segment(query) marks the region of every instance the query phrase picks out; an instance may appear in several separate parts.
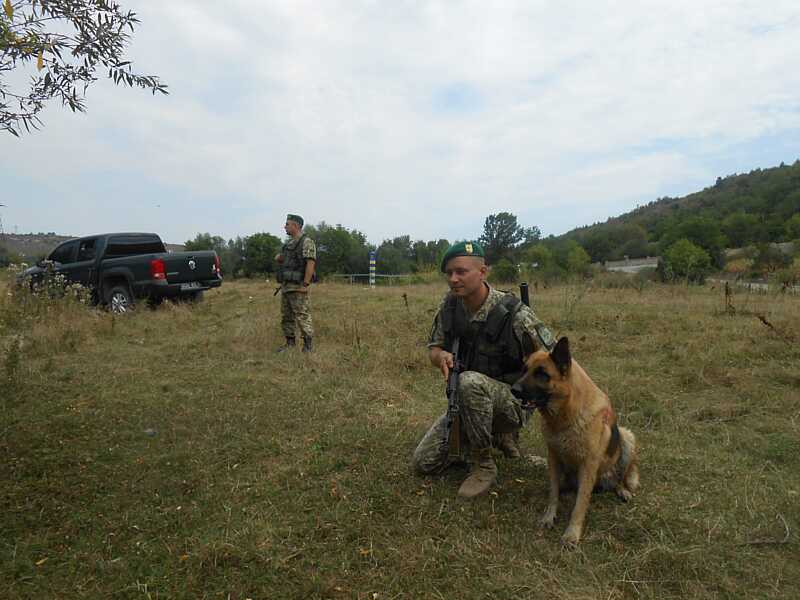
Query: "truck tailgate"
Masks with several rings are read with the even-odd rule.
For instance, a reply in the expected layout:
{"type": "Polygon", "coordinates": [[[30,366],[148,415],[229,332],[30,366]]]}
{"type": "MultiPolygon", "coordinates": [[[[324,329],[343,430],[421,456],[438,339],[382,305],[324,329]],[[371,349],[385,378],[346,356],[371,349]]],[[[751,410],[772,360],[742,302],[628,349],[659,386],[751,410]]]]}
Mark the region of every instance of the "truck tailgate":
{"type": "Polygon", "coordinates": [[[217,279],[215,264],[215,253],[211,251],[200,251],[196,252],[189,252],[171,253],[163,256],[165,266],[167,282],[171,284],[186,284],[217,279]]]}

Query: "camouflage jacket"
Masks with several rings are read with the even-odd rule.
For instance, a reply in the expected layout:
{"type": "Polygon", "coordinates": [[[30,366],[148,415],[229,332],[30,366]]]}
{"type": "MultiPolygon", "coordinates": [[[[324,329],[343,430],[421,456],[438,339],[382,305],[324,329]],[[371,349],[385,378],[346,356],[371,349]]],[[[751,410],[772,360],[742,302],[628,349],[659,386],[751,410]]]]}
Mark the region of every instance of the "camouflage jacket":
{"type": "MultiPolygon", "coordinates": [[[[529,307],[521,304],[513,314],[512,331],[518,345],[513,353],[520,356],[531,350],[551,349],[555,342],[551,333],[529,307]]],[[[483,331],[492,311],[500,305],[508,295],[487,285],[489,293],[484,303],[475,314],[469,316],[470,324],[479,331],[483,331]]],[[[447,308],[449,293],[443,299],[435,316],[429,340],[428,347],[439,347],[451,352],[451,343],[444,324],[443,313],[447,308]]],[[[501,336],[493,341],[484,336],[475,347],[481,355],[496,355],[490,360],[498,361],[497,353],[506,355],[500,358],[508,366],[507,356],[508,351],[502,347],[507,341],[501,336]]],[[[504,377],[496,373],[484,373],[490,376],[505,380],[518,376],[522,366],[521,361],[517,361],[517,369],[509,370],[507,366],[503,371],[508,371],[504,377]]],[[[467,359],[468,364],[479,365],[482,361],[473,356],[467,359]]],[[[458,304],[463,308],[463,300],[457,299],[458,304]]],[[[487,368],[474,369],[483,372],[487,368]]]]}
{"type": "MultiPolygon", "coordinates": [[[[316,260],[316,247],[314,242],[309,236],[302,236],[301,238],[295,239],[291,239],[283,246],[283,253],[293,252],[300,240],[303,240],[302,253],[302,258],[307,259],[316,260]]],[[[291,282],[283,282],[281,289],[283,293],[299,291],[304,293],[308,289],[303,286],[301,281],[297,283],[291,282]]]]}

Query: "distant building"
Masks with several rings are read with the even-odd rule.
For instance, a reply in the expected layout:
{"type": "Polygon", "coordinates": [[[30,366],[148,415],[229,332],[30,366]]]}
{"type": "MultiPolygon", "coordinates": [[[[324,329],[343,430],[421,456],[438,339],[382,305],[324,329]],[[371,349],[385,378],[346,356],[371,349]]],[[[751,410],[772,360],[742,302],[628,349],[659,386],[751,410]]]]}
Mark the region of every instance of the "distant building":
{"type": "Polygon", "coordinates": [[[611,271],[630,273],[634,274],[646,269],[655,269],[658,265],[659,257],[650,257],[630,259],[626,257],[623,261],[607,261],[601,264],[606,270],[611,271]]]}
{"type": "MultiPolygon", "coordinates": [[[[747,257],[749,249],[749,247],[745,247],[741,248],[731,248],[725,249],[725,260],[731,260],[739,258],[747,257]]],[[[794,250],[794,242],[786,242],[776,243],[774,242],[769,244],[769,246],[778,249],[786,256],[793,254],[794,250]]]]}

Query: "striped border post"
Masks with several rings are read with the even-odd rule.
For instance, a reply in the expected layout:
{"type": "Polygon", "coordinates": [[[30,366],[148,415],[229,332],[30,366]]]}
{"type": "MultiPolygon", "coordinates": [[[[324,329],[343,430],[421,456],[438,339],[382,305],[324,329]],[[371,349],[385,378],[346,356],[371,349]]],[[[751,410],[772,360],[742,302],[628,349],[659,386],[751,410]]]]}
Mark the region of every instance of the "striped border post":
{"type": "Polygon", "coordinates": [[[370,251],[369,256],[369,283],[371,288],[375,288],[376,260],[376,255],[375,251],[370,251]]]}

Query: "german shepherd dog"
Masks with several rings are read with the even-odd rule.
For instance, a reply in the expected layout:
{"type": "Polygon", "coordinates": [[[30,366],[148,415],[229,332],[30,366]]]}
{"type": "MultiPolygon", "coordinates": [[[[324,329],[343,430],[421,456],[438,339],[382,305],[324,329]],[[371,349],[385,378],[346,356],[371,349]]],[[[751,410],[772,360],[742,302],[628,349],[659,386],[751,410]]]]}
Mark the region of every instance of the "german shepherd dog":
{"type": "Polygon", "coordinates": [[[598,388],[576,361],[572,360],[568,338],[562,337],[551,352],[538,351],[527,357],[525,374],[512,386],[512,393],[526,405],[536,407],[541,413],[541,428],[548,447],[549,501],[540,521],[542,527],[548,528],[553,526],[557,513],[560,489],[570,487],[577,488],[577,496],[568,526],[561,539],[563,545],[575,546],[580,541],[592,490],[614,490],[623,501],[629,501],[639,484],[635,436],[630,430],[617,426],[616,417],[607,395],[598,388]]]}

